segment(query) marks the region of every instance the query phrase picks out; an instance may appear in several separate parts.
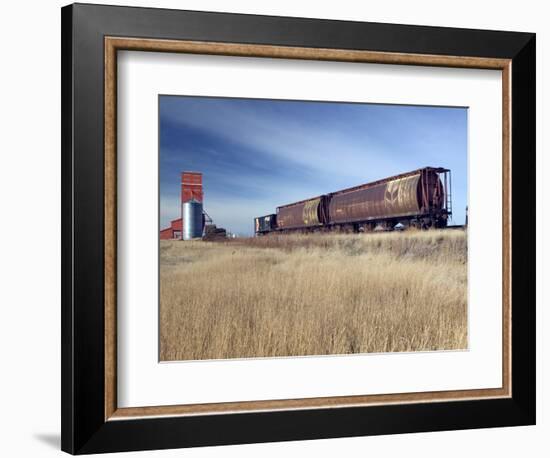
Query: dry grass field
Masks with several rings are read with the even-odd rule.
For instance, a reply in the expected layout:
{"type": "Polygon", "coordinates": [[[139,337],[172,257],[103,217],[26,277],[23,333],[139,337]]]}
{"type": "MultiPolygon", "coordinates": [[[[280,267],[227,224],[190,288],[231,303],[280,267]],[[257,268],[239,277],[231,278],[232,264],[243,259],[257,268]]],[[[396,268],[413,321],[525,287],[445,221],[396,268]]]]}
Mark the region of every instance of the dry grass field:
{"type": "Polygon", "coordinates": [[[201,242],[161,241],[160,250],[160,360],[183,360],[416,351],[463,349],[467,347],[467,236],[463,230],[361,234],[291,235],[229,240],[225,242],[201,242]]]}

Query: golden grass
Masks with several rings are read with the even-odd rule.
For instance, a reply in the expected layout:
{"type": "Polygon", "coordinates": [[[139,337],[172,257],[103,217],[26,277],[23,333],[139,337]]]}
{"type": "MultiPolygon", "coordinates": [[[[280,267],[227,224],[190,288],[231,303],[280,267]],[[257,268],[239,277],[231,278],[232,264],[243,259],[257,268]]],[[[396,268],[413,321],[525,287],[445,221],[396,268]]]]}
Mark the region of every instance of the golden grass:
{"type": "Polygon", "coordinates": [[[467,240],[465,231],[442,231],[363,234],[326,234],[271,236],[222,242],[194,242],[161,241],[160,324],[160,360],[182,360],[415,351],[463,349],[467,347],[467,240]]]}

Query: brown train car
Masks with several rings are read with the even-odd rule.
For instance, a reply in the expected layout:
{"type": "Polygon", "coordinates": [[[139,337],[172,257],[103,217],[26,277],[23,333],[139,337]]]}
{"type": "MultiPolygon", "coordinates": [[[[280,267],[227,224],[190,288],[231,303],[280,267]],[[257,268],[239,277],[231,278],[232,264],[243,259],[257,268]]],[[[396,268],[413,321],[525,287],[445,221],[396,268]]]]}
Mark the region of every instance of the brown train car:
{"type": "Polygon", "coordinates": [[[330,225],[386,220],[395,223],[410,220],[428,218],[423,224],[438,226],[446,225],[447,215],[451,213],[447,207],[447,169],[426,167],[422,169],[336,192],[330,195],[329,212],[329,221],[330,225]],[[441,181],[440,174],[444,177],[444,182],[441,181]]]}
{"type": "Polygon", "coordinates": [[[277,228],[280,230],[295,229],[312,228],[322,226],[328,222],[328,202],[327,197],[325,195],[301,201],[283,206],[277,208],[277,228]]]}

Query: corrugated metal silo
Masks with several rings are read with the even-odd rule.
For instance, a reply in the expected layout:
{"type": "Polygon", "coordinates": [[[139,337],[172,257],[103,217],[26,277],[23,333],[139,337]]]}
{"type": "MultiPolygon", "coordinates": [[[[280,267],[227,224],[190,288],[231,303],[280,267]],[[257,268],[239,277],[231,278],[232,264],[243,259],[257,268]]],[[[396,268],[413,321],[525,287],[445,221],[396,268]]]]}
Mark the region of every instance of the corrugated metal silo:
{"type": "Polygon", "coordinates": [[[182,204],[183,226],[183,240],[189,240],[202,237],[203,227],[203,203],[193,199],[182,204]]]}

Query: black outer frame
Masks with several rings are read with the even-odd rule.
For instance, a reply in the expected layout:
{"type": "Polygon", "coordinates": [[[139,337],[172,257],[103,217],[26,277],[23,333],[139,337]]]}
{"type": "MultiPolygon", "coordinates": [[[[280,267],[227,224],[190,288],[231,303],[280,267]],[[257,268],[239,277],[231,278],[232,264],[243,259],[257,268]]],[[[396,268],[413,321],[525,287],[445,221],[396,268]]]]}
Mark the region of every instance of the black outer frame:
{"type": "Polygon", "coordinates": [[[525,33],[340,21],[81,4],[62,7],[62,376],[62,450],[75,454],[356,436],[535,424],[535,341],[535,34],[525,33]],[[512,366],[512,397],[508,399],[443,402],[304,410],[105,421],[104,414],[104,52],[104,36],[137,37],[275,45],[512,59],[512,366]]]}

